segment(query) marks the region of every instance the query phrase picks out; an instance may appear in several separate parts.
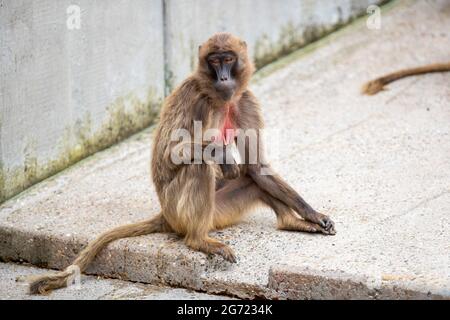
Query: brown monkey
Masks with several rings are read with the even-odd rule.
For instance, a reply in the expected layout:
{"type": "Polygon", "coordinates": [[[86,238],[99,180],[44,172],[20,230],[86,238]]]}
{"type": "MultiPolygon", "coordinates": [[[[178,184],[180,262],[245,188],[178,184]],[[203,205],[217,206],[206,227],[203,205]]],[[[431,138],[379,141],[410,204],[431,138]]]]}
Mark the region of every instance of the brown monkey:
{"type": "Polygon", "coordinates": [[[368,95],[373,95],[383,90],[385,85],[402,78],[410,76],[423,74],[428,73],[441,72],[445,72],[450,71],[450,63],[436,63],[438,64],[433,64],[415,68],[402,70],[395,72],[389,74],[378,78],[374,80],[370,81],[363,85],[361,92],[368,95]]]}
{"type": "MultiPolygon", "coordinates": [[[[277,174],[263,175],[271,170],[260,155],[251,163],[247,144],[239,151],[245,162],[239,163],[233,158],[225,163],[217,161],[218,157],[205,158],[204,150],[214,144],[213,156],[228,155],[236,142],[238,129],[260,129],[263,125],[259,104],[247,87],[254,68],[248,57],[246,43],[228,33],[218,33],[199,47],[199,62],[197,70],[189,77],[166,99],[161,112],[161,117],[155,136],[152,157],[152,176],[161,205],[161,212],[150,220],[116,228],[103,234],[84,249],[74,263],[63,271],[50,275],[32,277],[30,288],[31,293],[42,293],[67,285],[67,280],[78,267],[82,272],[101,249],[112,240],[158,232],[172,232],[182,236],[189,247],[209,254],[218,254],[228,261],[237,262],[231,248],[208,235],[210,231],[236,224],[244,214],[260,202],[275,210],[279,229],[334,234],[334,223],[327,216],[317,212],[309,205],[284,181],[277,174]],[[176,129],[184,129],[192,135],[195,128],[194,121],[201,121],[203,132],[214,127],[219,133],[208,141],[188,142],[194,164],[175,164],[171,157],[173,153],[178,154],[180,143],[171,139],[176,129]]],[[[258,136],[258,149],[263,148],[258,136]]]]}

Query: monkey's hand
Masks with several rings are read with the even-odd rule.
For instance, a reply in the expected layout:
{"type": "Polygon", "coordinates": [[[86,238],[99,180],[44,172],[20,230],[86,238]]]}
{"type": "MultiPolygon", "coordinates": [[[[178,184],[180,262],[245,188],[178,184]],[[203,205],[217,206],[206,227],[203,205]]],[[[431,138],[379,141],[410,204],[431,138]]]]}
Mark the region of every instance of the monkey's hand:
{"type": "Polygon", "coordinates": [[[225,179],[229,179],[229,180],[238,178],[240,175],[240,169],[238,165],[236,164],[222,164],[220,165],[222,172],[223,176],[225,179]]]}
{"type": "Polygon", "coordinates": [[[229,145],[221,146],[217,147],[216,152],[218,152],[218,157],[220,160],[219,164],[224,178],[229,180],[238,178],[240,175],[240,168],[233,155],[233,148],[236,147],[229,143],[229,145]]]}
{"type": "Polygon", "coordinates": [[[335,225],[334,223],[328,216],[318,212],[313,212],[315,213],[309,214],[305,217],[308,221],[313,222],[319,225],[321,228],[322,233],[330,235],[334,235],[336,234],[335,225]]]}

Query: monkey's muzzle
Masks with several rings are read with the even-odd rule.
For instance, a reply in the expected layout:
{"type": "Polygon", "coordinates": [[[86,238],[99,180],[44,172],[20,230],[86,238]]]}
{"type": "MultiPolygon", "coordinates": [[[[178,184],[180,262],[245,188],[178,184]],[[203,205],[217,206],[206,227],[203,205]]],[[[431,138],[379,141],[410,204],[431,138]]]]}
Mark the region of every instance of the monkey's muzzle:
{"type": "Polygon", "coordinates": [[[227,101],[232,97],[235,91],[236,87],[236,83],[231,74],[231,66],[226,64],[222,64],[214,67],[216,74],[216,80],[214,84],[214,87],[221,97],[223,99],[227,101]]]}
{"type": "Polygon", "coordinates": [[[218,81],[214,87],[221,97],[222,99],[226,101],[230,100],[234,93],[236,88],[236,83],[232,80],[228,80],[226,81],[218,81]]]}

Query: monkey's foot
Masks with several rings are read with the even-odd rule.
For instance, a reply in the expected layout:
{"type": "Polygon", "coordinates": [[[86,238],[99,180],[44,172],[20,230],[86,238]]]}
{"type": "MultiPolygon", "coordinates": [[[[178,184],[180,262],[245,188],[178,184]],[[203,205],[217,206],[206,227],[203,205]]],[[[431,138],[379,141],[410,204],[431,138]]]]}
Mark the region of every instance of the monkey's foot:
{"type": "Polygon", "coordinates": [[[291,231],[295,231],[315,233],[322,233],[328,235],[335,235],[336,233],[334,229],[334,226],[332,229],[328,230],[325,228],[316,223],[311,222],[303,220],[299,218],[295,218],[291,219],[287,220],[289,221],[284,220],[283,222],[279,224],[279,229],[284,230],[291,231]]]}
{"type": "Polygon", "coordinates": [[[335,225],[333,221],[326,215],[316,212],[314,212],[314,213],[307,216],[305,222],[309,222],[319,226],[320,228],[320,232],[321,232],[328,235],[334,235],[336,234],[335,225]]]}
{"type": "Polygon", "coordinates": [[[237,262],[236,257],[232,249],[228,246],[222,243],[215,240],[211,240],[207,241],[207,243],[208,248],[207,253],[219,255],[223,257],[226,260],[232,263],[236,263],[237,262]]]}
{"type": "Polygon", "coordinates": [[[194,245],[190,245],[191,247],[195,249],[203,252],[207,254],[213,254],[222,256],[224,259],[232,263],[236,263],[237,262],[236,257],[232,249],[226,245],[214,239],[210,238],[207,238],[209,239],[202,240],[194,245]]]}

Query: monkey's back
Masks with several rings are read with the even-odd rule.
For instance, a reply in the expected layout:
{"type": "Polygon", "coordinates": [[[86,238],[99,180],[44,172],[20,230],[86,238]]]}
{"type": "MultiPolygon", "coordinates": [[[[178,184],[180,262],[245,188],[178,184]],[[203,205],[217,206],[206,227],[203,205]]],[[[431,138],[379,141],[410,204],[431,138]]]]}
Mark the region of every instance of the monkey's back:
{"type": "Polygon", "coordinates": [[[179,142],[171,140],[172,131],[180,129],[184,129],[193,134],[193,121],[194,119],[192,106],[196,105],[200,97],[200,92],[197,81],[192,75],[178,86],[164,101],[160,114],[160,119],[156,129],[153,144],[153,148],[151,164],[151,175],[159,197],[167,184],[171,182],[179,168],[172,161],[170,155],[171,147],[179,142]]]}

